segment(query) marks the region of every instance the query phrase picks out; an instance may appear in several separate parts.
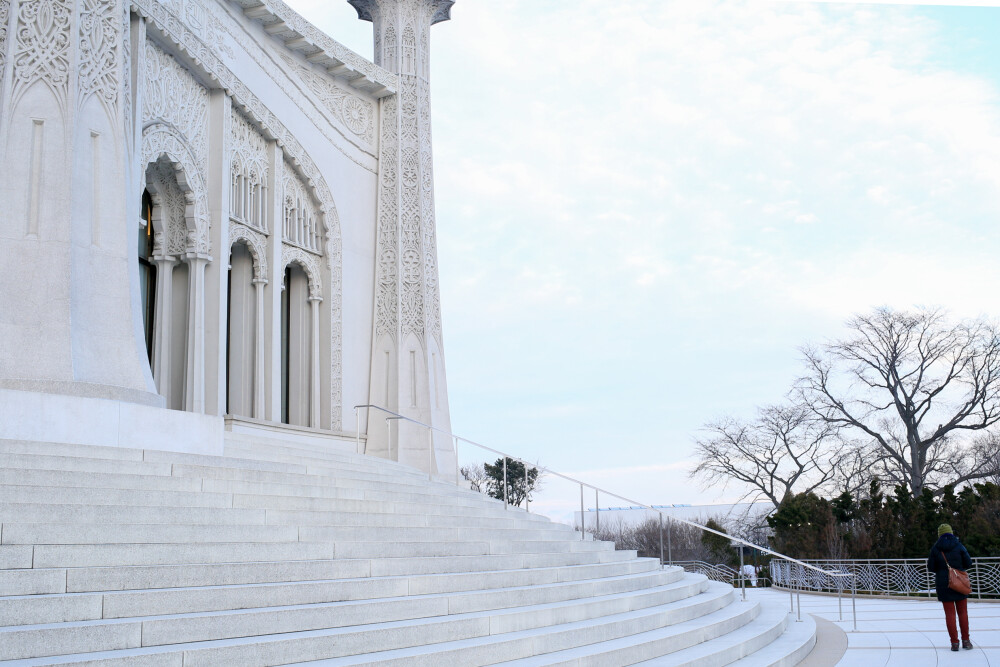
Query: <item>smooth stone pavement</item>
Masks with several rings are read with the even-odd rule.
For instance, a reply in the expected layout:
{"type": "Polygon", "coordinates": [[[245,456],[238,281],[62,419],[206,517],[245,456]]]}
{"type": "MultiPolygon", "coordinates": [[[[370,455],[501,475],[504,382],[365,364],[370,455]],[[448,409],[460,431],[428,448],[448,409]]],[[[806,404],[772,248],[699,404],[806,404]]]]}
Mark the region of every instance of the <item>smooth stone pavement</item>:
{"type": "MultiPolygon", "coordinates": [[[[964,667],[1000,667],[1000,602],[979,602],[969,599],[970,637],[976,649],[968,651],[951,652],[942,606],[936,599],[914,600],[857,598],[857,632],[854,628],[850,597],[843,598],[843,621],[838,612],[837,597],[802,594],[801,599],[802,615],[811,614],[818,620],[818,638],[816,647],[798,667],[930,667],[940,665],[960,665],[964,667]],[[846,636],[846,652],[842,645],[846,636]]],[[[763,589],[750,589],[747,597],[762,601],[782,600],[789,605],[789,593],[763,589]]]]}

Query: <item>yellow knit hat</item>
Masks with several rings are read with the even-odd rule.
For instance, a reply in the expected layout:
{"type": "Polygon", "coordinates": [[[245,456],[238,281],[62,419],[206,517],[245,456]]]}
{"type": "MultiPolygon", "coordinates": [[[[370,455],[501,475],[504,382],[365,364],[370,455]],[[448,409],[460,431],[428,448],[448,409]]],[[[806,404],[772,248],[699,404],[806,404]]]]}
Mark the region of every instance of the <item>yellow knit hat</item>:
{"type": "Polygon", "coordinates": [[[938,528],[938,535],[939,537],[947,533],[952,533],[953,531],[951,525],[946,523],[942,523],[938,528]]]}

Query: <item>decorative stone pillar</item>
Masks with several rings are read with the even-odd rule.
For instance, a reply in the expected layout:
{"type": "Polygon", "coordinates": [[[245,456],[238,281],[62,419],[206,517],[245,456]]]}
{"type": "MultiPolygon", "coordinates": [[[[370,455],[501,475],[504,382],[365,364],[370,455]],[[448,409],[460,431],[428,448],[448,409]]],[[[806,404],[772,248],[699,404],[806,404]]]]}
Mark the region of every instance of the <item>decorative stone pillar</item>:
{"type": "Polygon", "coordinates": [[[310,427],[319,428],[321,416],[320,387],[321,376],[320,365],[320,309],[321,297],[311,295],[309,299],[311,315],[310,354],[309,370],[310,376],[310,385],[309,398],[310,402],[309,421],[310,427]]]}
{"type": "Polygon", "coordinates": [[[265,332],[264,289],[268,281],[262,278],[256,278],[251,282],[254,286],[256,299],[255,320],[255,344],[253,378],[253,409],[252,416],[257,419],[265,419],[265,332]]]}
{"type": "Polygon", "coordinates": [[[172,296],[173,268],[177,260],[172,256],[156,254],[152,258],[157,268],[156,294],[154,307],[153,342],[153,374],[158,390],[162,396],[169,398],[171,389],[170,378],[170,365],[172,296]]]}
{"type": "MultiPolygon", "coordinates": [[[[396,95],[380,99],[381,122],[375,292],[375,321],[370,380],[370,402],[447,432],[451,429],[445,380],[436,248],[430,109],[429,64],[429,38],[431,25],[448,19],[453,0],[348,0],[357,10],[360,18],[374,23],[375,62],[400,76],[396,95]]],[[[454,461],[453,440],[440,432],[433,437],[434,457],[428,457],[428,430],[401,419],[392,431],[393,443],[383,425],[386,414],[373,410],[369,412],[368,452],[388,457],[395,451],[399,461],[424,469],[433,458],[433,472],[452,473],[454,461]]]]}
{"type": "Polygon", "coordinates": [[[189,267],[188,286],[188,312],[185,375],[184,409],[190,412],[205,413],[205,269],[211,257],[200,253],[190,252],[185,257],[189,267]]]}
{"type": "Polygon", "coordinates": [[[100,397],[162,406],[164,401],[156,392],[146,355],[138,283],[136,201],[129,199],[128,119],[132,100],[129,79],[129,3],[124,0],[2,0],[0,8],[0,238],[0,388],[100,397]]]}

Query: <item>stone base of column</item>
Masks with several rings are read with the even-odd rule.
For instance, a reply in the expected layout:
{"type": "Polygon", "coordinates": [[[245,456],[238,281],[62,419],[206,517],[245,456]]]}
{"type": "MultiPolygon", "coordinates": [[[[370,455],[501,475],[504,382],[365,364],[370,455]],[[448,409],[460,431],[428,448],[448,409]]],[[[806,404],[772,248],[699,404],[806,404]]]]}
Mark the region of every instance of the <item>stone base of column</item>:
{"type": "Polygon", "coordinates": [[[0,379],[0,389],[6,389],[20,391],[112,400],[161,408],[165,408],[165,399],[159,394],[121,387],[84,382],[25,379],[0,379]]]}
{"type": "Polygon", "coordinates": [[[224,450],[224,425],[222,417],[206,416],[119,400],[0,388],[0,414],[17,414],[17,419],[0,419],[0,440],[14,440],[133,448],[217,455],[222,455],[224,450]]]}

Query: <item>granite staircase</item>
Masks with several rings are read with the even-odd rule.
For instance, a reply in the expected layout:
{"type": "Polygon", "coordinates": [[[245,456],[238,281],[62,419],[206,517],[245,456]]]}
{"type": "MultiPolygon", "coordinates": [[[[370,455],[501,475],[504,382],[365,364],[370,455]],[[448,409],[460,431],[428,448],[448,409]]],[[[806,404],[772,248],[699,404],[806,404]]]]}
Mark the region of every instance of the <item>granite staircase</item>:
{"type": "Polygon", "coordinates": [[[739,600],[737,590],[601,542],[584,541],[570,528],[442,482],[401,465],[332,448],[326,449],[236,435],[227,440],[226,457],[0,440],[0,665],[176,666],[327,665],[709,665],[794,665],[814,646],[814,625],[791,621],[786,608],[739,600]]]}

